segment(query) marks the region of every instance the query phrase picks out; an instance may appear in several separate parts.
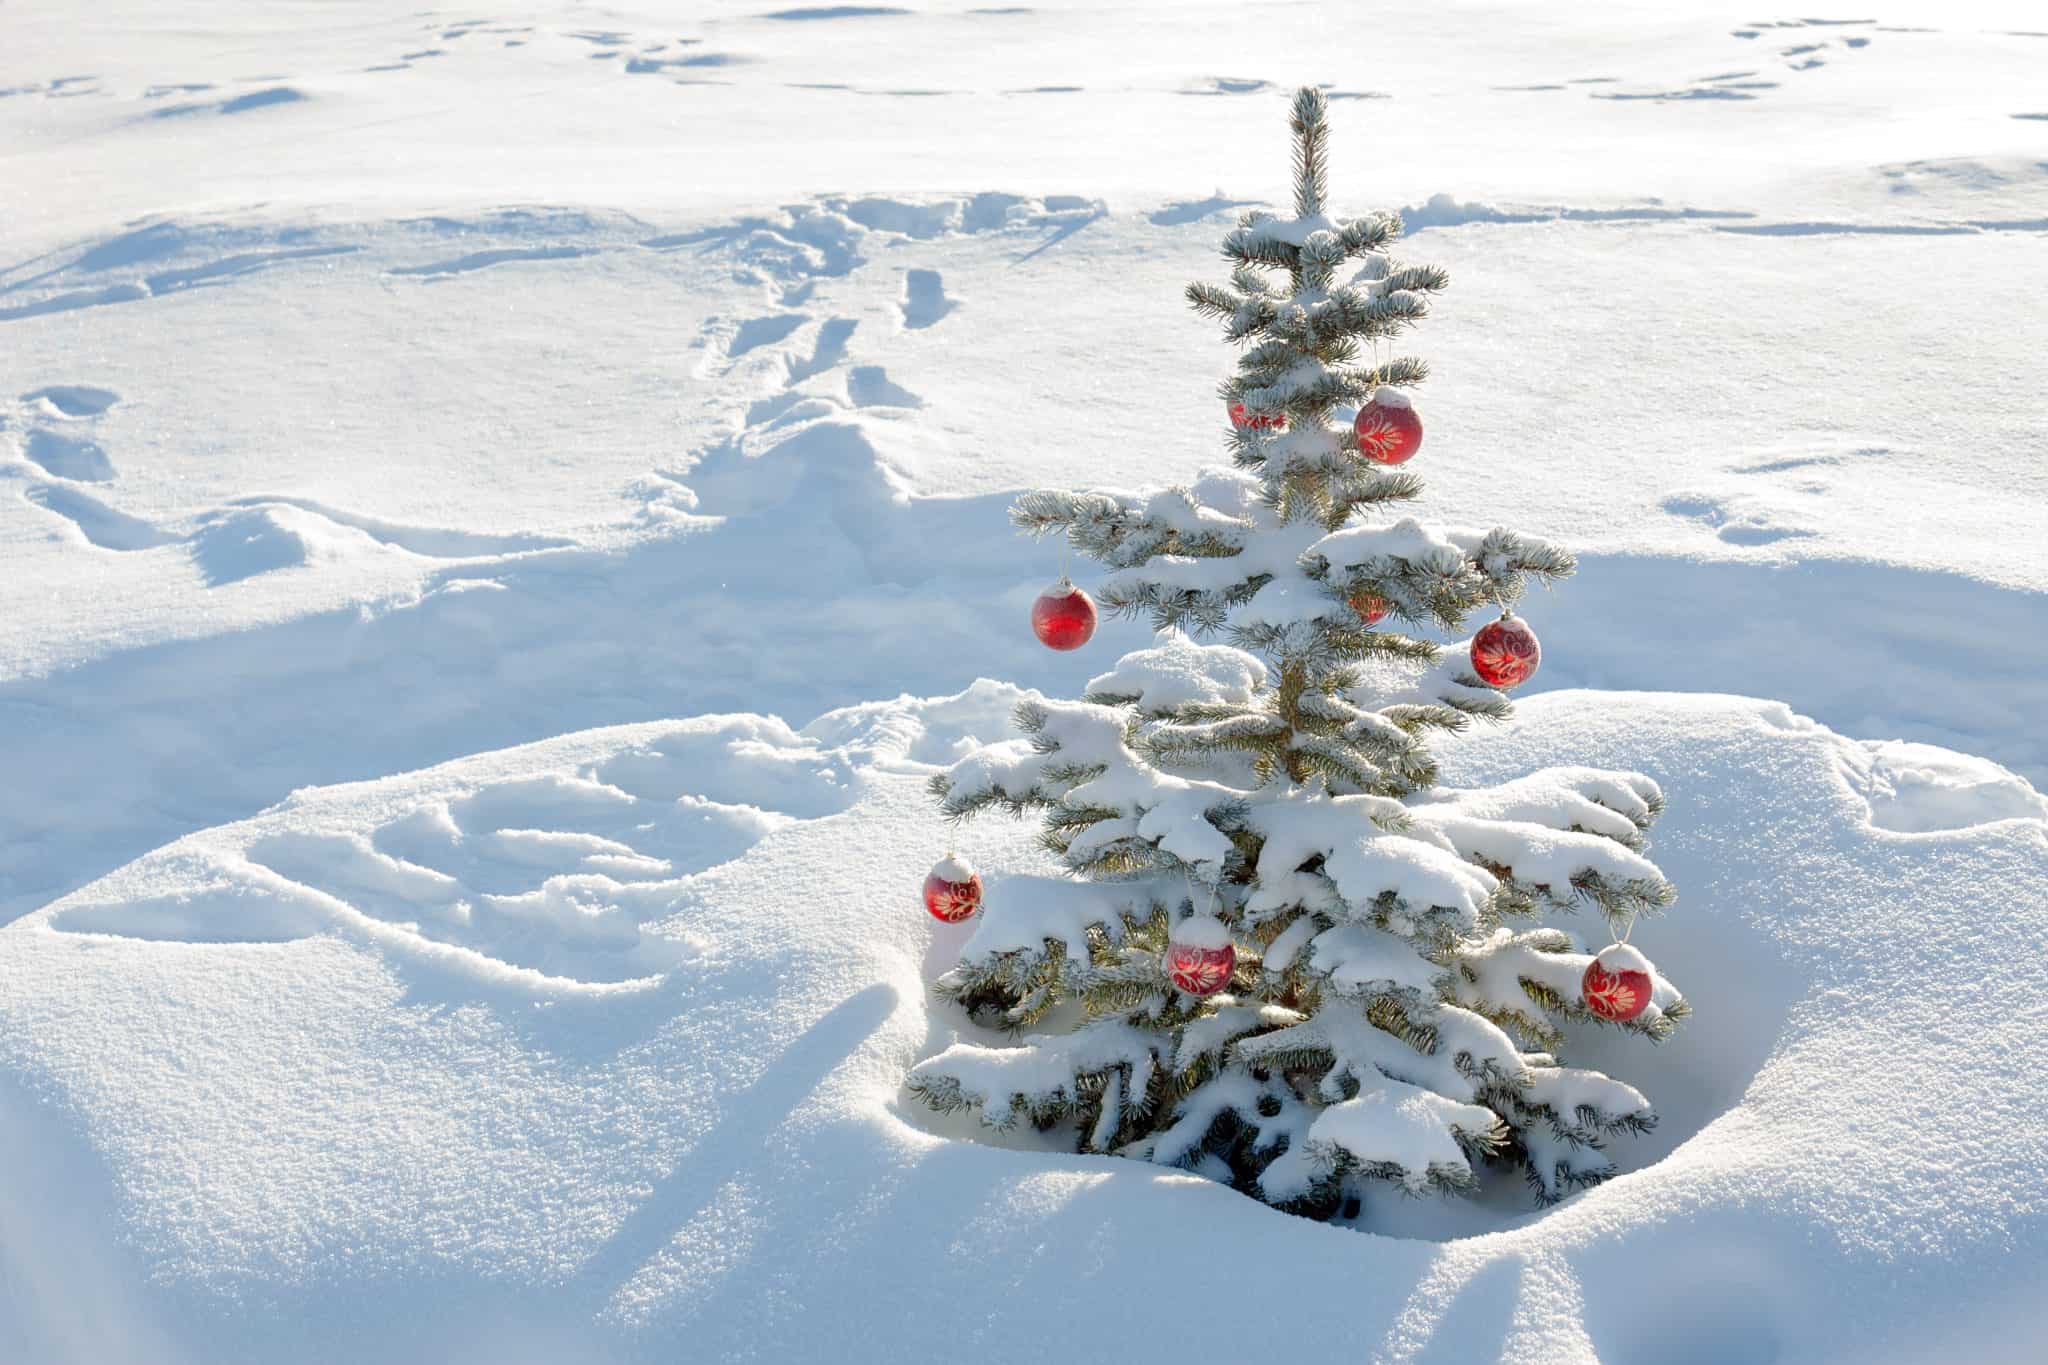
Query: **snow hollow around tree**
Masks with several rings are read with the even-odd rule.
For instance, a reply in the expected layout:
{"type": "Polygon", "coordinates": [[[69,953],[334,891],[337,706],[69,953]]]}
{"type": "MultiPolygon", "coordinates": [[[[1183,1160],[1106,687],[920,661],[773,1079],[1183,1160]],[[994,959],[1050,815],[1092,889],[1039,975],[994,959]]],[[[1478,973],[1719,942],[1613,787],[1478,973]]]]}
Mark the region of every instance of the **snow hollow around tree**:
{"type": "MultiPolygon", "coordinates": [[[[1873,818],[1874,753],[1774,704],[1725,697],[1559,692],[1524,701],[1514,720],[1442,744],[1446,782],[1478,785],[1567,760],[1641,767],[1683,792],[1658,824],[1658,861],[1685,889],[1685,911],[1643,923],[1634,941],[1684,972],[1701,1021],[1657,1048],[1587,1035],[1572,1045],[1621,1079],[1656,1085],[1663,1125],[1617,1149],[1622,1175],[1544,1214],[1526,1200],[1390,1199],[1365,1211],[1366,1236],[1278,1213],[1208,1181],[1123,1160],[964,1140],[900,1089],[906,1067],[965,1035],[922,984],[977,928],[932,922],[915,893],[946,833],[923,790],[930,774],[1005,731],[1018,691],[986,681],[951,699],[874,703],[828,714],[803,730],[740,715],[589,731],[375,782],[307,790],[260,818],[195,834],[0,930],[0,1059],[11,1094],[0,1224],[11,1342],[82,1344],[85,1359],[514,1359],[822,1358],[843,1353],[851,1323],[884,1324],[906,1358],[1085,1356],[1149,1304],[1131,1359],[1168,1362],[1206,1351],[1214,1328],[1176,1306],[1286,1292],[1305,1358],[1420,1360],[1552,1358],[1559,1339],[1603,1360],[1922,1359],[1933,1342],[1993,1347],[2026,1328],[2009,1261],[2046,1215],[2032,1071],[2048,967],[2017,945],[2047,932],[2048,830],[2038,811],[1969,793],[1917,803],[1912,834],[1873,818]],[[1938,1328],[1902,1304],[1944,1304],[1938,1328]]],[[[956,836],[991,886],[1043,866],[1028,823],[991,820],[956,836]]],[[[1922,749],[1911,770],[1984,773],[1963,756],[1922,749]]]]}

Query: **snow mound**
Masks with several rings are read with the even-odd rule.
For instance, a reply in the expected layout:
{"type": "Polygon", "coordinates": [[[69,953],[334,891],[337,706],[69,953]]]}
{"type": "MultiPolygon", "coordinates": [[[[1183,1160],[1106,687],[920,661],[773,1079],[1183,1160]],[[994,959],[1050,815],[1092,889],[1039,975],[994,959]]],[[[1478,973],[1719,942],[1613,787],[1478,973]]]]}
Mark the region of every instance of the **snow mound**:
{"type": "MultiPolygon", "coordinates": [[[[2048,826],[2036,818],[1978,821],[1904,840],[1873,820],[1853,773],[1882,774],[1891,791],[2015,792],[1962,755],[1854,744],[1773,704],[1711,696],[1554,692],[1443,748],[1446,781],[1473,786],[1564,763],[1635,767],[1660,777],[1670,801],[1654,850],[1688,904],[1638,927],[1633,940],[1686,978],[1696,1015],[1667,1046],[1643,1050],[1586,1029],[1560,1056],[1643,1091],[1663,1122],[1620,1152],[1625,1174],[1544,1214],[1511,1189],[1469,1202],[1388,1197],[1365,1207],[1359,1234],[1287,1217],[1192,1174],[1044,1149],[1028,1131],[984,1143],[974,1123],[930,1117],[899,1089],[910,1064],[958,1041],[1003,1046],[929,1003],[926,981],[976,927],[933,923],[916,890],[949,843],[992,881],[1045,866],[1031,822],[983,820],[948,833],[926,798],[925,777],[972,743],[1000,738],[1018,690],[986,681],[953,698],[864,703],[799,730],[747,715],[592,730],[372,782],[303,791],[255,819],[190,835],[0,930],[0,1275],[29,1360],[67,1358],[44,1342],[87,1341],[100,1360],[816,1358],[843,1354],[847,1322],[885,1321],[908,1358],[1085,1356],[1128,1323],[1128,1306],[1287,1293],[1303,1341],[1341,1341],[1349,1359],[1658,1359],[1675,1332],[1693,1359],[1909,1360],[1940,1338],[1919,1320],[1929,1302],[1970,1327],[1978,1359],[2015,1359],[2048,1256],[2047,1153],[2030,1069],[2048,965],[2023,952],[1984,972],[1985,937],[2028,943],[2048,931],[2048,826]],[[1112,1293],[1073,1293],[1078,1256],[1112,1293]]],[[[1160,1312],[1133,1348],[1135,1360],[1181,1360],[1212,1342],[1201,1315],[1160,1312]]],[[[1973,817],[2008,798],[1972,795],[1973,817]]]]}
{"type": "Polygon", "coordinates": [[[318,563],[334,563],[380,552],[378,543],[361,530],[337,524],[313,512],[282,504],[238,508],[212,516],[192,538],[193,561],[211,586],[220,586],[272,571],[318,563]]]}

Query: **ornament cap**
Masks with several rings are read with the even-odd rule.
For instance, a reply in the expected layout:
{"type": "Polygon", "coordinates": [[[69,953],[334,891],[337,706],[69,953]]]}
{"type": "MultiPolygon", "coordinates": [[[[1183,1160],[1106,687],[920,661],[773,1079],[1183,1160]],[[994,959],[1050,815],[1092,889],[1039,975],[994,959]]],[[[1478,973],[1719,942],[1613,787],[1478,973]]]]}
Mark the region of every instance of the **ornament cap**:
{"type": "Polygon", "coordinates": [[[968,861],[949,850],[945,856],[931,870],[931,874],[949,882],[962,883],[970,880],[977,875],[976,869],[968,861]]]}
{"type": "Polygon", "coordinates": [[[1219,918],[1209,914],[1198,914],[1175,923],[1170,930],[1170,941],[1177,946],[1213,950],[1221,949],[1234,943],[1229,930],[1219,918]]]}
{"type": "Polygon", "coordinates": [[[1652,974],[1653,969],[1647,957],[1637,949],[1626,943],[1614,943],[1601,950],[1596,956],[1595,960],[1603,970],[1611,973],[1636,972],[1647,976],[1652,974]]]}

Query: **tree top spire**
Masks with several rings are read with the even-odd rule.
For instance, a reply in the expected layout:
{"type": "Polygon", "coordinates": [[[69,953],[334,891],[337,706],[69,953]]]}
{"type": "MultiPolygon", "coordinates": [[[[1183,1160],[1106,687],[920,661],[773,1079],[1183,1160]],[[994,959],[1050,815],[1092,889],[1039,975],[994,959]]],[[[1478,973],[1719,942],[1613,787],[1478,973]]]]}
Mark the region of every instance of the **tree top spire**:
{"type": "Polygon", "coordinates": [[[1298,217],[1308,218],[1322,213],[1328,192],[1327,168],[1328,102],[1323,92],[1315,86],[1303,86],[1296,92],[1291,111],[1290,126],[1295,135],[1296,208],[1298,217]]]}

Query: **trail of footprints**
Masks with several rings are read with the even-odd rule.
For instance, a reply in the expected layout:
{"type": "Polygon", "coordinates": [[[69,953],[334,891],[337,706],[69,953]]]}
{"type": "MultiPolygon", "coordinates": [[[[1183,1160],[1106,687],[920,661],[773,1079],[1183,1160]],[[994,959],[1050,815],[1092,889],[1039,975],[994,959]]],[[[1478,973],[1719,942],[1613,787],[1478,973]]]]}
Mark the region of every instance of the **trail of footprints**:
{"type": "MultiPolygon", "coordinates": [[[[732,375],[748,364],[750,356],[769,376],[775,392],[748,403],[744,420],[749,428],[779,425],[831,413],[847,406],[857,409],[915,409],[923,406],[923,398],[889,379],[883,365],[847,365],[852,340],[861,322],[840,315],[819,321],[802,312],[780,312],[737,321],[712,319],[702,341],[707,354],[698,374],[732,375]],[[837,386],[814,386],[809,381],[845,368],[837,386]]],[[[921,330],[935,326],[959,305],[946,294],[940,271],[914,268],[905,271],[904,292],[897,306],[904,330],[921,330]]],[[[777,298],[785,304],[808,302],[816,282],[808,279],[779,289],[777,298]]]]}
{"type": "MultiPolygon", "coordinates": [[[[884,415],[921,408],[924,400],[875,363],[851,364],[860,319],[809,312],[820,282],[846,277],[868,262],[863,252],[872,237],[892,243],[1011,229],[1046,229],[1036,252],[1086,227],[1105,213],[1100,202],[1070,195],[1035,198],[989,191],[959,199],[913,202],[877,197],[825,200],[764,217],[630,242],[494,246],[443,259],[386,267],[384,273],[429,284],[512,263],[561,262],[615,249],[729,253],[739,274],[761,284],[773,307],[759,316],[707,323],[698,374],[750,383],[757,393],[742,410],[746,426],[761,429],[858,410],[884,415]]],[[[299,499],[272,497],[242,499],[199,515],[190,529],[176,532],[110,506],[96,489],[117,483],[119,471],[93,426],[120,398],[108,389],[64,383],[21,396],[21,437],[0,436],[0,457],[12,447],[22,461],[11,467],[0,458],[0,474],[17,477],[24,501],[68,525],[88,546],[124,554],[183,544],[207,585],[217,587],[309,562],[314,547],[398,550],[434,558],[479,558],[558,548],[564,540],[530,536],[495,537],[385,522],[299,499]]],[[[247,248],[261,237],[222,231],[207,235],[169,222],[146,225],[83,249],[72,261],[0,286],[0,293],[56,287],[59,293],[0,309],[0,322],[83,308],[145,300],[183,289],[224,284],[292,262],[359,252],[356,243],[249,250],[105,284],[108,273],[170,258],[213,241],[247,248]],[[63,289],[75,276],[94,280],[93,287],[63,289]]],[[[894,310],[905,333],[937,327],[962,306],[935,268],[906,269],[894,310]]],[[[653,501],[692,511],[695,496],[673,476],[652,471],[653,501]]],[[[522,210],[480,223],[496,232],[531,229],[522,210]]],[[[0,403],[0,431],[12,425],[6,403],[0,403]]]]}
{"type": "MultiPolygon", "coordinates": [[[[627,77],[654,76],[681,87],[732,83],[725,72],[764,61],[757,52],[709,49],[703,36],[679,36],[667,31],[581,27],[563,28],[485,18],[450,19],[429,9],[412,15],[421,22],[396,35],[391,55],[355,70],[378,75],[406,72],[478,49],[529,49],[536,54],[564,49],[582,52],[596,70],[627,77]]],[[[186,100],[145,110],[142,117],[172,117],[208,111],[227,114],[314,98],[303,90],[283,85],[207,102],[186,100]]],[[[35,95],[47,99],[132,97],[132,91],[105,84],[97,74],[70,74],[28,84],[0,85],[0,99],[35,95]]],[[[895,6],[839,6],[787,8],[744,17],[790,22],[860,21],[911,14],[895,6]]],[[[911,88],[860,90],[838,82],[784,82],[788,88],[842,90],[862,95],[916,97],[956,93],[944,90],[911,88]]],[[[150,84],[139,93],[146,102],[213,91],[217,86],[206,82],[170,81],[150,84]]],[[[988,7],[967,10],[975,16],[1028,15],[1029,7],[988,7]]],[[[1265,84],[1220,81],[1218,90],[1188,93],[1236,93],[1265,84]]]]}
{"type": "Polygon", "coordinates": [[[1865,28],[1880,32],[1876,19],[1840,19],[1802,18],[1796,19],[1758,22],[1732,32],[1733,37],[1753,40],[1762,38],[1767,34],[1804,39],[1779,49],[1777,56],[1792,71],[1807,71],[1826,66],[1831,57],[1870,46],[1873,40],[1867,33],[1843,33],[1834,38],[1802,34],[1798,30],[1816,29],[1827,30],[1865,28]]]}
{"type": "MultiPolygon", "coordinates": [[[[1737,40],[1792,39],[1776,53],[1779,65],[1792,72],[1810,71],[1826,66],[1832,58],[1871,46],[1870,32],[1932,32],[1928,30],[1883,27],[1874,19],[1797,18],[1753,23],[1730,32],[1737,40]],[[1818,30],[1835,35],[1825,37],[1801,30],[1818,30]],[[1835,32],[1860,29],[1865,32],[1835,32]]],[[[1767,78],[1761,69],[1742,69],[1700,77],[1676,88],[1596,89],[1587,91],[1590,98],[1620,102],[1743,101],[1758,99],[1758,92],[1780,88],[1781,81],[1767,78]]],[[[1622,80],[1612,75],[1493,87],[1506,92],[1562,92],[1578,86],[1622,86],[1622,80]]]]}
{"type": "Polygon", "coordinates": [[[697,448],[680,469],[654,468],[638,485],[644,517],[658,522],[710,514],[746,516],[806,488],[829,488],[834,523],[854,541],[879,579],[893,581],[876,514],[899,498],[902,486],[858,423],[839,420],[854,414],[889,419],[923,407],[924,397],[892,379],[880,363],[856,363],[858,338],[891,325],[906,337],[939,326],[965,305],[947,292],[941,271],[924,266],[903,268],[897,294],[863,317],[825,316],[811,309],[823,285],[866,267],[870,248],[982,233],[1045,232],[1017,261],[1028,260],[1107,215],[1100,200],[1052,194],[1039,198],[989,191],[966,197],[914,202],[874,196],[828,198],[763,217],[641,241],[642,249],[721,255],[737,277],[759,285],[770,307],[756,316],[708,318],[699,335],[696,375],[737,396],[738,430],[697,448]]]}
{"type": "MultiPolygon", "coordinates": [[[[761,284],[774,310],[743,319],[713,318],[698,341],[705,354],[695,370],[700,377],[728,378],[752,373],[777,391],[750,404],[746,421],[750,426],[781,419],[800,410],[810,416],[839,407],[921,407],[920,397],[890,380],[880,365],[851,366],[843,378],[843,400],[836,385],[804,385],[846,365],[860,320],[841,316],[819,319],[805,310],[823,281],[848,277],[868,262],[862,251],[871,233],[914,241],[1022,227],[1048,229],[1038,251],[1099,219],[1106,211],[1098,201],[1055,194],[1039,199],[989,192],[955,200],[907,202],[877,197],[827,200],[791,208],[783,218],[748,217],[729,225],[657,237],[638,244],[652,251],[728,252],[740,277],[761,284]]],[[[895,310],[902,331],[921,331],[937,325],[961,307],[936,269],[915,267],[905,270],[895,310]]]]}
{"type": "Polygon", "coordinates": [[[417,801],[371,827],[258,828],[241,848],[247,871],[198,894],[71,909],[54,918],[59,930],[199,942],[286,941],[333,929],[369,928],[384,945],[457,948],[458,962],[502,980],[506,968],[576,984],[602,986],[657,978],[694,955],[693,939],[656,928],[688,896],[690,879],[739,857],[771,833],[846,810],[856,796],[854,771],[844,752],[819,748],[773,721],[752,716],[697,719],[569,770],[500,780],[417,801]]]}
{"type": "Polygon", "coordinates": [[[20,451],[30,464],[54,481],[30,479],[21,490],[27,502],[70,523],[87,542],[99,548],[124,552],[158,547],[178,539],[142,520],[116,510],[76,484],[108,484],[117,478],[116,466],[92,434],[95,422],[120,400],[116,392],[90,385],[50,385],[21,395],[21,412],[26,430],[20,451]]]}
{"type": "Polygon", "coordinates": [[[85,433],[67,429],[71,423],[88,423],[108,410],[118,399],[118,395],[108,390],[85,386],[59,385],[35,390],[21,396],[32,420],[40,423],[28,428],[24,451],[29,460],[59,478],[87,482],[109,482],[116,476],[114,466],[102,448],[85,433]]]}
{"type": "MultiPolygon", "coordinates": [[[[705,361],[699,374],[721,369],[729,375],[756,353],[774,391],[747,404],[743,421],[749,429],[767,428],[851,410],[922,408],[924,399],[888,378],[884,366],[874,364],[847,366],[850,342],[860,325],[857,319],[835,316],[818,323],[809,315],[785,314],[744,320],[737,325],[715,321],[707,326],[705,361]],[[838,381],[821,385],[810,382],[828,374],[838,381]]],[[[936,307],[925,295],[913,294],[918,303],[904,303],[905,327],[930,327],[951,308],[950,300],[936,307]]],[[[943,298],[936,271],[912,271],[931,278],[931,293],[943,298]]]]}
{"type": "MultiPolygon", "coordinates": [[[[729,84],[734,71],[766,60],[760,53],[709,49],[703,36],[619,29],[556,28],[475,18],[449,20],[422,10],[419,23],[388,58],[361,69],[371,73],[405,72],[493,42],[505,49],[572,47],[600,68],[624,76],[655,76],[680,87],[729,84]]],[[[1732,37],[1764,44],[1779,42],[1776,65],[1793,72],[1813,71],[1873,43],[1872,34],[1927,34],[1939,31],[1925,26],[1889,25],[1867,18],[1794,18],[1750,22],[1728,31],[1732,37]]],[[[1588,91],[1592,98],[1623,101],[1750,100],[1780,84],[1755,69],[1699,78],[1677,88],[1588,91]]],[[[160,118],[206,111],[229,114],[311,99],[303,89],[277,85],[211,101],[184,100],[150,110],[147,116],[160,118]]],[[[72,74],[37,83],[0,87],[0,97],[39,95],[45,98],[114,97],[122,93],[102,85],[97,75],[72,74]]],[[[773,11],[751,16],[760,19],[854,22],[909,15],[911,11],[891,6],[820,6],[773,11]]],[[[1270,95],[1281,86],[1266,78],[1217,75],[1197,77],[1173,89],[1182,96],[1231,97],[1270,95]]],[[[785,88],[895,97],[938,97],[962,92],[935,88],[865,89],[842,82],[785,81],[785,88]]],[[[1563,91],[1579,85],[1621,84],[1612,76],[1495,87],[1511,91],[1563,91]]],[[[211,83],[152,84],[140,93],[144,101],[213,91],[211,83]]],[[[1077,94],[1084,88],[1066,83],[1003,89],[1004,96],[1077,94]]],[[[1384,90],[1338,88],[1323,85],[1330,99],[1385,100],[1384,90]]],[[[1028,14],[1030,7],[978,7],[966,13],[981,16],[1028,14]]],[[[2044,36],[2039,30],[2007,29],[2003,36],[2030,38],[2044,36]]]]}
{"type": "MultiPolygon", "coordinates": [[[[21,496],[32,506],[66,523],[91,547],[124,554],[183,544],[209,586],[221,585],[304,562],[308,537],[331,541],[335,533],[355,533],[365,543],[436,559],[482,558],[558,547],[571,543],[558,537],[489,534],[402,525],[291,497],[244,498],[200,516],[195,530],[182,535],[115,508],[87,488],[116,483],[119,471],[94,433],[97,422],[121,400],[114,390],[81,384],[43,386],[20,396],[18,412],[25,433],[19,447],[32,475],[22,479],[21,496]]],[[[0,433],[12,425],[0,411],[0,433]]]]}

